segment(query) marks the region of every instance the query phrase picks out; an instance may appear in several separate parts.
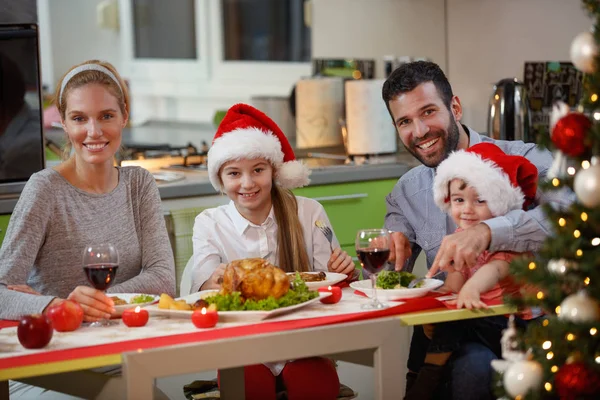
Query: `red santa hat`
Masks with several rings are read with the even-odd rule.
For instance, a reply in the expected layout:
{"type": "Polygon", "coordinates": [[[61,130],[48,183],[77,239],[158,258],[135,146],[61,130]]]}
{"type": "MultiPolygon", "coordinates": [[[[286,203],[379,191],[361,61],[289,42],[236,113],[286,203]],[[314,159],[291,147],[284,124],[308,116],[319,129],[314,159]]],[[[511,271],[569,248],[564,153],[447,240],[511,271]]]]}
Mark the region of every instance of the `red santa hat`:
{"type": "Polygon", "coordinates": [[[222,186],[219,174],[221,167],[227,162],[233,160],[263,158],[269,161],[275,169],[275,183],[284,188],[289,189],[305,186],[310,182],[309,177],[310,171],[306,166],[296,159],[292,148],[284,134],[274,121],[262,112],[247,104],[236,104],[229,109],[219,126],[213,140],[212,146],[209,151],[207,164],[210,181],[216,190],[221,190],[222,186]]]}
{"type": "Polygon", "coordinates": [[[450,207],[449,196],[449,183],[456,178],[461,179],[476,190],[482,200],[486,201],[491,212],[495,216],[501,216],[512,210],[525,209],[534,202],[537,186],[538,171],[536,167],[523,156],[508,155],[497,146],[491,143],[481,143],[464,150],[455,151],[437,167],[433,190],[435,203],[444,211],[448,211],[450,207]]]}

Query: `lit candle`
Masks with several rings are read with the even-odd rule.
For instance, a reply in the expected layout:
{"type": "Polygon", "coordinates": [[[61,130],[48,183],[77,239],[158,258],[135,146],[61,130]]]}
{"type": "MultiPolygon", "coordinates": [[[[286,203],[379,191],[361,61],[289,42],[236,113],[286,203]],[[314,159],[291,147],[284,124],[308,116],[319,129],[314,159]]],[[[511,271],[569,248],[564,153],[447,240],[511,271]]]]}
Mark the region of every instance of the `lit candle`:
{"type": "Polygon", "coordinates": [[[340,287],[334,286],[329,286],[327,287],[322,287],[317,290],[320,292],[327,293],[331,293],[331,295],[327,297],[320,299],[321,302],[325,304],[334,304],[339,302],[342,296],[342,291],[340,287]]]}
{"type": "Polygon", "coordinates": [[[145,326],[148,321],[149,317],[148,311],[137,306],[135,309],[130,309],[124,310],[122,315],[122,319],[125,325],[129,327],[140,327],[145,326]]]}
{"type": "Polygon", "coordinates": [[[217,324],[218,320],[218,315],[217,311],[209,310],[205,307],[200,310],[195,310],[192,315],[192,321],[194,325],[198,328],[212,328],[217,324]]]}

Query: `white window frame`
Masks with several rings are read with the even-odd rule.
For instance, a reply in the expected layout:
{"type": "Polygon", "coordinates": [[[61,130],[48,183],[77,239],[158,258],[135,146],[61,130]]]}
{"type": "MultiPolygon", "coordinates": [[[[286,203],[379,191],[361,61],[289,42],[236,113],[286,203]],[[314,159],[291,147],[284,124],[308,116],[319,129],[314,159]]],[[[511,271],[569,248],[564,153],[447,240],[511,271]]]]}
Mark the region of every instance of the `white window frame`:
{"type": "Polygon", "coordinates": [[[199,84],[206,82],[209,78],[209,41],[207,29],[208,23],[207,0],[195,0],[195,22],[196,50],[197,58],[193,60],[177,60],[135,57],[134,43],[135,37],[133,26],[133,10],[130,0],[119,0],[120,13],[120,22],[122,38],[122,55],[127,76],[134,82],[134,91],[158,95],[194,95],[199,84]]]}
{"type": "Polygon", "coordinates": [[[231,61],[225,60],[224,48],[221,0],[208,0],[209,4],[210,22],[210,47],[212,51],[211,66],[214,81],[225,84],[234,83],[253,81],[257,83],[273,85],[293,83],[303,76],[309,76],[311,73],[311,62],[299,62],[231,61]]]}
{"type": "Polygon", "coordinates": [[[167,60],[135,58],[134,48],[133,11],[129,0],[119,0],[122,41],[122,55],[124,70],[132,83],[132,92],[136,94],[204,98],[247,97],[253,95],[288,95],[294,83],[303,77],[312,75],[311,62],[278,62],[228,61],[224,59],[222,12],[220,0],[195,0],[195,20],[197,51],[199,58],[195,60],[167,60]]]}

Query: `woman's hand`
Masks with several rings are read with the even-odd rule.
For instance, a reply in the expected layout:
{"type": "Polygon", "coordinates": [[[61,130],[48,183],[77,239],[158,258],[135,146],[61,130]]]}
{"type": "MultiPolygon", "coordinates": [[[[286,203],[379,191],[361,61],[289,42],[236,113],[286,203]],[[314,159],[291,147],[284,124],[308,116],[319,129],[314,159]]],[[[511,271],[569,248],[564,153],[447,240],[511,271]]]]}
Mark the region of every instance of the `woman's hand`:
{"type": "Polygon", "coordinates": [[[20,292],[25,293],[36,295],[41,295],[41,294],[30,287],[31,286],[25,285],[7,285],[7,289],[20,292]]]}
{"type": "Polygon", "coordinates": [[[219,264],[219,265],[208,280],[204,282],[200,289],[201,290],[220,289],[222,283],[223,277],[227,264],[219,264]]]}
{"type": "Polygon", "coordinates": [[[331,272],[346,274],[347,276],[351,276],[355,268],[354,264],[351,257],[344,251],[341,250],[341,248],[335,248],[328,261],[328,270],[331,272]]]}
{"type": "Polygon", "coordinates": [[[69,294],[68,299],[79,303],[84,312],[84,321],[96,321],[104,318],[109,319],[114,311],[114,302],[103,292],[87,286],[78,286],[69,294]]]}

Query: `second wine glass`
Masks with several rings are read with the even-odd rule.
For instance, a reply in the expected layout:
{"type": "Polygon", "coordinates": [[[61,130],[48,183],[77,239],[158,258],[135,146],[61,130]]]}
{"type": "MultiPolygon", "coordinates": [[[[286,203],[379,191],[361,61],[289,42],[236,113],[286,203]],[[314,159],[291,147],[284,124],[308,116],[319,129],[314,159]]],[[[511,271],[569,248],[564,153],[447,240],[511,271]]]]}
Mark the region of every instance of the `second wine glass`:
{"type": "MultiPolygon", "coordinates": [[[[115,281],[119,263],[119,258],[117,250],[112,244],[106,243],[86,246],[83,257],[83,269],[88,281],[95,289],[103,291],[109,288],[115,281]]],[[[92,327],[113,325],[112,321],[105,319],[90,324],[92,327]]]]}
{"type": "Polygon", "coordinates": [[[358,231],[356,238],[356,247],[357,255],[363,268],[370,273],[372,289],[372,302],[366,304],[361,308],[368,309],[382,309],[388,306],[378,301],[376,285],[377,273],[381,271],[389,257],[390,253],[390,242],[391,238],[389,232],[385,229],[364,229],[358,231]]]}

